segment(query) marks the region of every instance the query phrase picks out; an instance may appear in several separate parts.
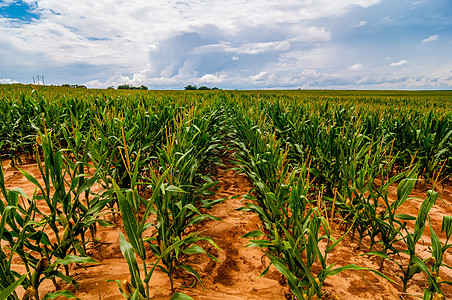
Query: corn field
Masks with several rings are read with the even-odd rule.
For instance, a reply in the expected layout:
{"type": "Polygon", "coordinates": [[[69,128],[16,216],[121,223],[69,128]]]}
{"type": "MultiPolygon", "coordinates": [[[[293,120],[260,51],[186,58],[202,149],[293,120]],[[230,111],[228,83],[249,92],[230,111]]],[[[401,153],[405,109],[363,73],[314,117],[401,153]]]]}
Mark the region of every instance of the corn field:
{"type": "Polygon", "coordinates": [[[452,187],[452,92],[352,91],[177,91],[83,90],[48,86],[0,85],[0,152],[2,164],[0,171],[0,300],[79,298],[77,292],[61,289],[62,284],[79,285],[73,274],[74,266],[91,266],[101,263],[89,255],[91,249],[104,242],[96,235],[102,227],[120,228],[118,240],[123,258],[128,266],[129,276],[125,281],[112,277],[111,281],[125,299],[152,299],[151,284],[156,271],[165,274],[170,285],[171,299],[191,299],[189,289],[181,291],[177,282],[183,273],[204,289],[203,274],[192,258],[203,255],[215,265],[222,262],[212,253],[222,251],[216,240],[198,227],[207,222],[223,222],[213,212],[216,205],[229,200],[214,198],[218,184],[218,169],[224,166],[224,158],[230,155],[236,172],[245,175],[253,188],[241,195],[242,205],[238,211],[259,216],[259,228],[242,235],[248,246],[260,248],[268,263],[260,271],[263,278],[274,268],[280,273],[290,290],[292,299],[334,299],[334,292],[325,288],[329,278],[343,272],[369,272],[395,286],[403,298],[418,275],[425,279],[422,294],[414,295],[423,299],[445,299],[450,293],[452,282],[446,261],[452,241],[452,215],[441,216],[441,224],[433,224],[433,210],[442,199],[438,191],[452,187]],[[378,268],[335,262],[332,255],[348,239],[356,242],[358,255],[378,261],[378,268]],[[8,165],[36,187],[31,195],[18,186],[10,189],[4,173],[8,165]],[[415,191],[423,193],[422,206],[408,214],[403,208],[410,205],[415,191]],[[29,162],[38,165],[39,174],[30,174],[21,167],[29,162]],[[43,289],[44,282],[52,282],[54,292],[43,289]],[[23,268],[15,269],[13,262],[19,260],[23,268]],[[418,250],[428,245],[428,255],[418,250]],[[390,189],[395,189],[396,198],[391,196],[390,189]]]}

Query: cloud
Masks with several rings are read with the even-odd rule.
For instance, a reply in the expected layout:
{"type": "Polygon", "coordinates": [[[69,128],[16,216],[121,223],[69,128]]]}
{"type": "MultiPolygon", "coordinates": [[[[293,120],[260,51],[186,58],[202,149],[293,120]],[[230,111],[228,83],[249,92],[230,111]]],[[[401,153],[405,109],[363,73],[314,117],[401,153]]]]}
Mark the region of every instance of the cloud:
{"type": "Polygon", "coordinates": [[[435,41],[440,37],[437,35],[432,35],[427,38],[422,40],[422,43],[427,43],[435,41]]]}
{"type": "Polygon", "coordinates": [[[19,83],[18,81],[7,78],[0,78],[0,84],[6,84],[19,83]]]}
{"type": "Polygon", "coordinates": [[[361,63],[357,63],[353,65],[348,68],[355,71],[363,70],[364,68],[364,67],[361,63]]]}
{"type": "Polygon", "coordinates": [[[198,80],[198,83],[204,83],[217,84],[221,83],[225,80],[226,76],[226,74],[215,75],[211,74],[207,74],[203,76],[198,80]]]}
{"type": "Polygon", "coordinates": [[[104,82],[103,83],[98,80],[94,80],[83,83],[88,87],[93,88],[105,88],[111,86],[116,87],[120,85],[127,84],[132,84],[132,82],[131,78],[127,76],[123,76],[121,72],[117,71],[114,75],[104,82]]]}
{"type": "Polygon", "coordinates": [[[0,8],[9,6],[10,5],[18,1],[16,0],[2,0],[2,2],[0,4],[0,8]]]}
{"type": "Polygon", "coordinates": [[[414,1],[410,4],[414,7],[418,6],[426,2],[426,0],[416,0],[414,1]]]}
{"type": "MultiPolygon", "coordinates": [[[[82,0],[75,5],[73,1],[47,0],[37,0],[37,8],[41,16],[40,20],[18,28],[12,28],[6,24],[0,25],[0,30],[13,39],[12,43],[22,49],[29,49],[34,52],[40,51],[58,63],[70,63],[79,62],[101,64],[115,64],[132,69],[142,65],[149,49],[168,39],[179,35],[184,32],[198,32],[204,37],[212,33],[222,35],[224,40],[257,43],[283,43],[275,39],[285,29],[292,34],[287,37],[307,40],[330,39],[326,30],[318,27],[300,25],[302,21],[341,15],[357,7],[368,7],[381,1],[350,0],[331,4],[328,0],[319,0],[314,3],[306,2],[283,4],[268,0],[258,2],[239,0],[224,1],[216,0],[209,2],[208,8],[203,0],[181,1],[177,0],[157,1],[147,4],[140,0],[115,0],[111,1],[103,0],[96,1],[82,0]],[[260,41],[251,41],[269,31],[273,36],[260,41]],[[247,36],[245,31],[251,28],[257,28],[255,32],[249,31],[247,36]],[[213,24],[216,29],[209,31],[213,24]]],[[[265,51],[258,45],[241,43],[240,51],[265,51]]],[[[287,41],[279,47],[288,47],[287,41]]]]}
{"type": "Polygon", "coordinates": [[[368,22],[364,20],[361,20],[361,21],[354,23],[350,26],[353,28],[362,27],[366,25],[367,25],[368,22]]]}
{"type": "Polygon", "coordinates": [[[394,62],[389,65],[392,67],[397,67],[405,65],[409,62],[408,61],[404,59],[401,60],[397,62],[394,62]]]}
{"type": "Polygon", "coordinates": [[[249,77],[251,81],[256,82],[263,81],[269,78],[269,73],[266,71],[261,71],[259,74],[253,75],[249,77]]]}
{"type": "Polygon", "coordinates": [[[245,43],[237,47],[226,47],[225,50],[227,52],[231,52],[239,54],[257,54],[272,51],[285,51],[290,49],[291,45],[288,41],[278,41],[274,42],[270,42],[252,43],[245,43]]]}

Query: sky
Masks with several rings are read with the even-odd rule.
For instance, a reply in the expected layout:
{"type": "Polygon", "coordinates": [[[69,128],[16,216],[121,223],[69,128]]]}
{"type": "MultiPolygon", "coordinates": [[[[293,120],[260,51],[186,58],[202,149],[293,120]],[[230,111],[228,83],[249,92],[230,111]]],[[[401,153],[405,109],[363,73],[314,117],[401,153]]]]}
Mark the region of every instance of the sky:
{"type": "Polygon", "coordinates": [[[44,76],[44,84],[83,84],[90,88],[104,88],[126,84],[137,86],[145,85],[152,89],[183,89],[187,84],[228,89],[452,89],[452,0],[266,0],[253,1],[237,0],[77,0],[0,0],[0,83],[31,83],[37,75],[44,76]]]}

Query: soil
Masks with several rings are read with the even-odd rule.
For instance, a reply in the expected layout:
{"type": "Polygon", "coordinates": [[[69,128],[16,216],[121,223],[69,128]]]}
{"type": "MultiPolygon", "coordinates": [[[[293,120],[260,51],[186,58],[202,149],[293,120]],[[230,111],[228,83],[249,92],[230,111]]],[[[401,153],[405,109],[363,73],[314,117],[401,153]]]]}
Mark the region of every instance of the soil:
{"type": "MultiPolygon", "coordinates": [[[[201,231],[203,236],[212,237],[222,251],[207,244],[205,248],[222,262],[214,262],[204,254],[191,256],[190,262],[202,277],[204,288],[198,283],[193,287],[185,288],[194,281],[191,277],[181,275],[176,277],[175,282],[176,290],[199,300],[216,299],[290,299],[291,293],[284,277],[273,266],[264,277],[258,275],[268,266],[269,262],[260,249],[246,246],[249,240],[239,238],[246,233],[259,229],[261,224],[259,218],[253,214],[235,210],[243,205],[243,195],[250,191],[251,186],[246,177],[232,170],[233,165],[225,158],[227,166],[220,168],[217,177],[219,181],[215,199],[228,198],[207,212],[222,219],[222,221],[202,221],[194,230],[201,231]]],[[[61,289],[71,290],[79,298],[85,300],[104,300],[123,299],[115,282],[110,280],[129,280],[130,276],[127,264],[121,253],[119,246],[119,232],[124,232],[118,221],[114,227],[98,229],[97,237],[101,242],[90,249],[89,254],[100,264],[86,267],[71,267],[71,274],[79,283],[78,290],[70,285],[61,285],[61,289]]],[[[409,284],[407,294],[401,295],[401,285],[392,284],[371,272],[361,271],[346,271],[330,277],[325,281],[326,299],[386,299],[418,299],[411,295],[421,296],[428,285],[426,278],[423,274],[417,274],[409,284]]],[[[352,263],[361,266],[380,269],[380,260],[364,255],[369,245],[365,242],[361,249],[357,249],[358,239],[350,234],[329,254],[328,262],[341,266],[352,263]]],[[[444,244],[445,238],[444,234],[440,234],[442,215],[452,215],[452,187],[448,185],[436,187],[440,197],[430,213],[431,223],[444,244]]],[[[35,192],[35,186],[24,177],[17,169],[10,166],[4,160],[5,180],[7,189],[22,188],[29,197],[35,192]]],[[[150,282],[151,290],[151,299],[169,299],[171,295],[169,279],[162,271],[156,270],[150,282]]],[[[425,186],[416,187],[411,196],[420,198],[408,201],[400,209],[399,213],[416,215],[427,194],[425,186]]],[[[427,228],[418,248],[418,254],[423,258],[430,258],[430,232],[427,228]]],[[[401,282],[396,275],[401,273],[396,265],[390,262],[385,262],[383,272],[397,282],[401,282]]],[[[39,170],[36,164],[26,162],[18,167],[39,179],[39,170]]],[[[43,282],[40,288],[40,294],[56,291],[53,283],[49,280],[43,282]]],[[[452,280],[452,270],[443,267],[440,275],[443,280],[452,280]]],[[[452,298],[452,287],[442,285],[446,298],[452,298]]],[[[452,257],[449,251],[445,253],[444,263],[452,266],[452,257]]],[[[390,194],[392,198],[396,197],[396,185],[390,187],[390,194]]],[[[17,259],[14,269],[24,269],[17,259]]],[[[337,239],[345,230],[338,228],[337,239]]],[[[19,287],[18,294],[23,293],[19,287]]]]}

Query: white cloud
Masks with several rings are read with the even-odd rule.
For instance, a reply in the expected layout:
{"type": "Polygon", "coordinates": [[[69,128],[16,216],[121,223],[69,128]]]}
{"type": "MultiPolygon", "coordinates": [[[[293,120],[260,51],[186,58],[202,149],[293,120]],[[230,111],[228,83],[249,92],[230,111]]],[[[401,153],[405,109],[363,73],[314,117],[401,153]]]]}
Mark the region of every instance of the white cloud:
{"type": "MultiPolygon", "coordinates": [[[[97,1],[83,0],[75,2],[68,0],[37,0],[37,6],[41,17],[39,21],[15,28],[0,24],[0,31],[14,40],[12,42],[18,49],[27,49],[31,52],[41,52],[58,63],[72,63],[115,64],[131,69],[141,66],[146,59],[149,48],[160,43],[164,39],[186,32],[197,31],[207,26],[215,26],[227,36],[237,40],[233,36],[244,28],[257,28],[261,26],[278,26],[282,24],[293,24],[297,28],[302,21],[341,15],[357,7],[367,7],[379,3],[381,0],[351,0],[331,3],[327,0],[312,1],[287,4],[277,3],[270,0],[256,1],[234,0],[228,1],[216,0],[210,1],[207,8],[205,1],[201,0],[182,1],[178,0],[144,2],[140,0],[101,0],[97,1]]],[[[308,27],[301,30],[295,29],[298,39],[329,39],[329,35],[323,28],[308,27]]],[[[265,51],[265,46],[249,47],[239,49],[248,53],[265,51]]],[[[286,42],[267,41],[266,43],[285,43],[278,45],[286,50],[290,45],[286,42]]]]}
{"type": "Polygon", "coordinates": [[[11,4],[17,1],[15,0],[2,0],[2,2],[0,4],[0,8],[3,7],[9,6],[11,4]]]}
{"type": "Polygon", "coordinates": [[[416,0],[411,3],[413,7],[418,6],[427,1],[425,0],[416,0]]]}
{"type": "Polygon", "coordinates": [[[215,75],[211,74],[207,74],[203,76],[198,80],[198,83],[208,83],[213,84],[211,83],[217,84],[221,83],[225,80],[226,76],[225,74],[215,75]]]}
{"type": "Polygon", "coordinates": [[[407,60],[403,59],[397,62],[394,62],[389,65],[392,67],[396,67],[405,65],[409,62],[407,60]]]}
{"type": "Polygon", "coordinates": [[[331,40],[331,34],[326,28],[322,27],[314,26],[306,27],[300,24],[296,24],[298,25],[293,25],[288,28],[287,32],[295,37],[287,41],[296,42],[325,42],[331,40]]]}
{"type": "Polygon", "coordinates": [[[0,84],[6,84],[19,83],[18,81],[7,78],[0,78],[0,84]]]}
{"type": "Polygon", "coordinates": [[[227,47],[226,46],[225,51],[229,52],[233,52],[239,54],[257,54],[272,51],[285,51],[290,49],[291,45],[289,42],[285,41],[279,41],[277,42],[254,43],[245,43],[243,44],[238,47],[227,47]]]}
{"type": "Polygon", "coordinates": [[[260,73],[252,76],[250,76],[251,81],[255,82],[262,81],[266,80],[268,78],[269,74],[267,71],[261,71],[260,73]]]}
{"type": "Polygon", "coordinates": [[[367,25],[368,22],[364,20],[362,20],[360,21],[355,23],[350,26],[353,27],[362,27],[366,25],[367,25]]]}
{"type": "Polygon", "coordinates": [[[348,68],[355,71],[363,70],[364,68],[364,67],[361,63],[357,63],[353,65],[348,68]]]}
{"type": "Polygon", "coordinates": [[[115,74],[106,81],[102,83],[98,80],[94,80],[84,83],[87,87],[94,88],[105,88],[111,86],[115,87],[115,88],[120,85],[127,84],[132,84],[132,80],[127,76],[123,76],[121,72],[119,71],[118,70],[115,74]]]}
{"type": "Polygon", "coordinates": [[[422,39],[422,43],[427,43],[435,41],[440,37],[437,35],[432,35],[427,38],[423,40],[422,39]]]}

